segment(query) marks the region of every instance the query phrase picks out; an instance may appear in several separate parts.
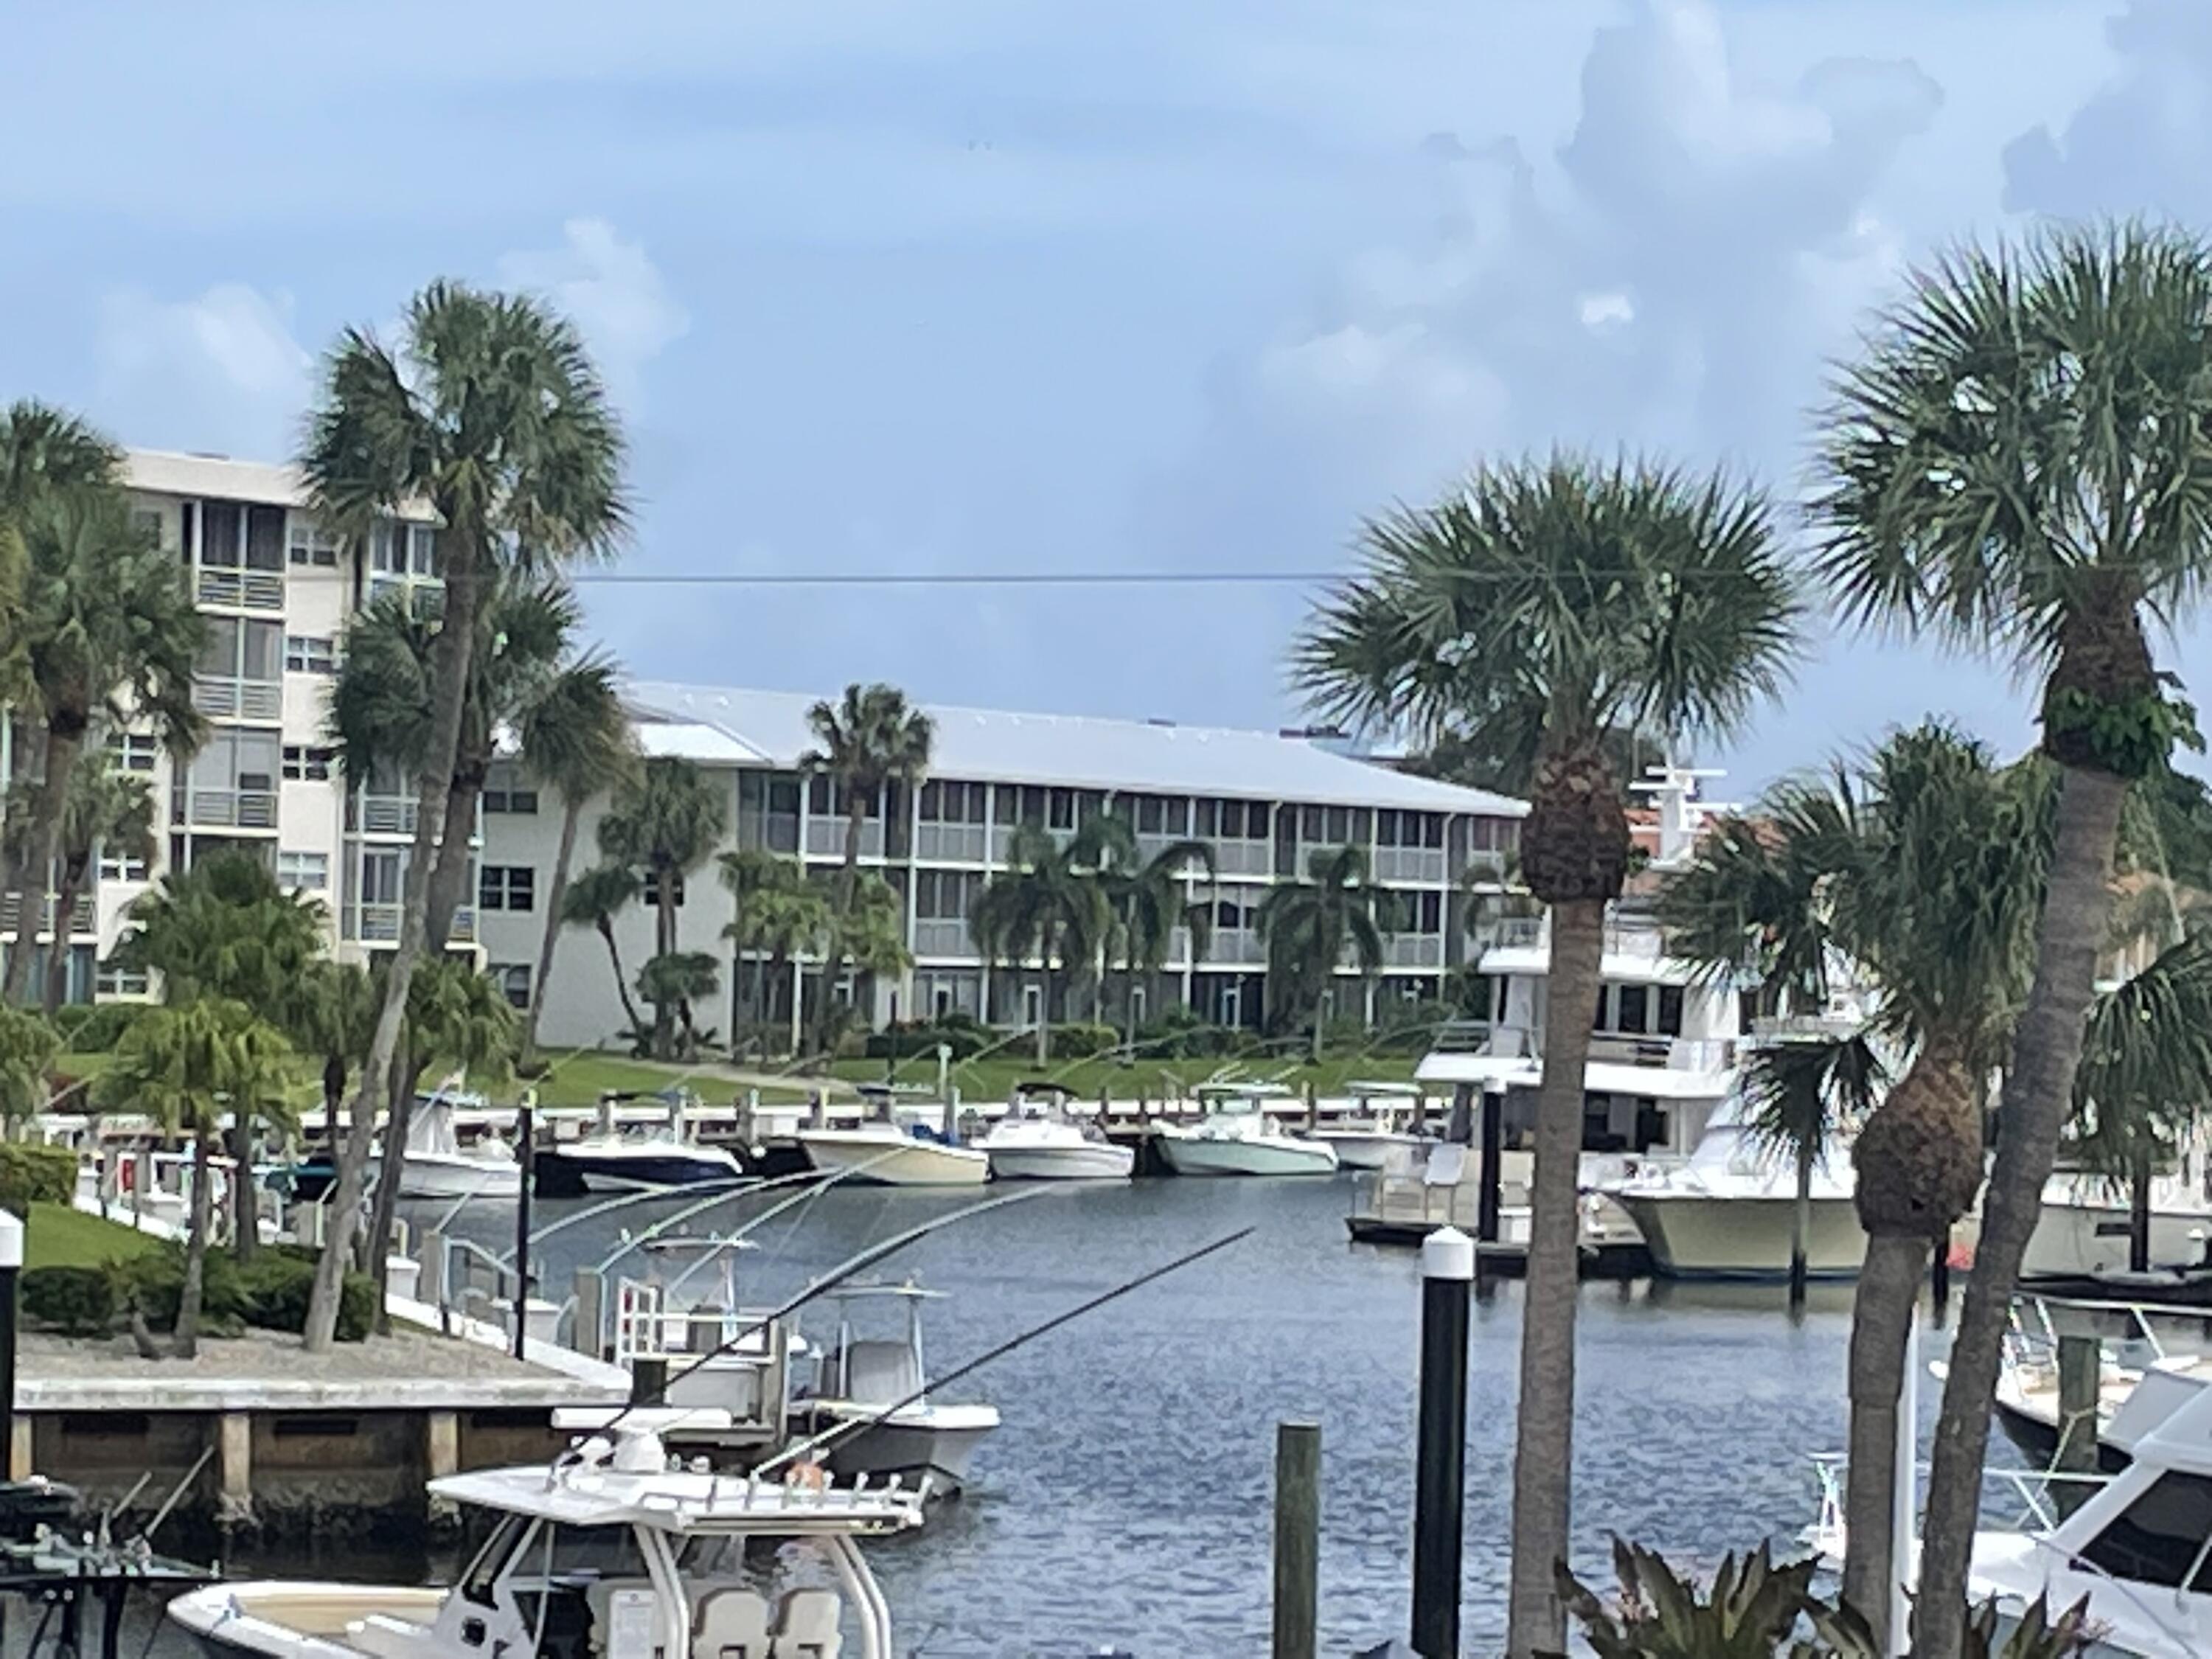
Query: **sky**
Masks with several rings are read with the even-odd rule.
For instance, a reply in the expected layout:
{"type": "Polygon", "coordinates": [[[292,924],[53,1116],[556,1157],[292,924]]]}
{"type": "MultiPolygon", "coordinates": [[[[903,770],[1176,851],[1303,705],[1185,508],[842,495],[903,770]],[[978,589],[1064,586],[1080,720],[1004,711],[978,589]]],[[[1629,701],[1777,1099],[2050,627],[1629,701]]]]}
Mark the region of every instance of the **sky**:
{"type": "MultiPolygon", "coordinates": [[[[126,443],[275,459],[292,453],[321,354],[346,325],[386,327],[419,285],[440,275],[542,292],[576,319],[627,416],[639,514],[623,574],[1322,571],[1346,568],[1363,516],[1438,495],[1470,464],[1565,443],[1735,467],[1790,502],[1801,489],[1824,375],[1915,262],[1960,239],[2020,231],[2039,217],[2138,213],[2212,222],[2212,7],[2185,0],[1131,0],[1081,8],[1038,0],[450,3],[10,6],[0,106],[0,400],[32,394],[82,410],[126,443]]],[[[884,678],[929,702],[1269,727],[1304,719],[1283,663],[1313,591],[1297,586],[767,586],[626,581],[588,588],[591,626],[641,677],[818,691],[884,678]]],[[[1741,792],[1933,711],[2017,749],[2033,701],[2002,665],[1820,627],[1790,696],[1707,762],[1741,792]]],[[[2212,635],[2200,624],[2160,643],[2161,661],[2208,696],[2212,635]]]]}

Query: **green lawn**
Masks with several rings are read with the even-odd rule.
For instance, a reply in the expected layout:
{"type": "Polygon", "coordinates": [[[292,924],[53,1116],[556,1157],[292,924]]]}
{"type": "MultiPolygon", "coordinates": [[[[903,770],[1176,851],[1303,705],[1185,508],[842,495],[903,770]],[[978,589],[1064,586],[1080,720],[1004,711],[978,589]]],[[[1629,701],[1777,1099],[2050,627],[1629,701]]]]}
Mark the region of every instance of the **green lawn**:
{"type": "Polygon", "coordinates": [[[27,1224],[24,1266],[28,1268],[59,1266],[98,1267],[112,1261],[145,1254],[158,1248],[157,1241],[129,1228],[57,1203],[33,1203],[27,1224]]]}

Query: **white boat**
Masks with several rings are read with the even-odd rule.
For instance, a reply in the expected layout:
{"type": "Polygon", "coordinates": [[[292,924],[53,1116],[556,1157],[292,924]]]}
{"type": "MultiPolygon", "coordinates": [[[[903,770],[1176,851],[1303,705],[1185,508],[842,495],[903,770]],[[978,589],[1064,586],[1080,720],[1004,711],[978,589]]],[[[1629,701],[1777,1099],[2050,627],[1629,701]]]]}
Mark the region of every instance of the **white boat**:
{"type": "Polygon", "coordinates": [[[848,1182],[891,1186],[961,1187],[981,1185],[989,1178],[992,1163],[985,1152],[939,1139],[921,1126],[908,1131],[890,1121],[876,1121],[846,1128],[811,1127],[799,1130],[795,1137],[814,1169],[828,1173],[845,1172],[848,1182]]]}
{"type": "Polygon", "coordinates": [[[1335,1149],[1323,1141],[1292,1137],[1266,1112],[1261,1101],[1283,1091],[1254,1085],[1208,1085],[1197,1091],[1201,1115],[1195,1124],[1161,1124],[1155,1132],[1160,1155],[1174,1175],[1196,1176],[1328,1176],[1336,1173],[1340,1163],[1335,1149]]]}
{"type": "Polygon", "coordinates": [[[1133,1171],[1134,1150],[1113,1144],[1094,1124],[1076,1121],[1066,1111],[1067,1091],[1054,1084],[1025,1083],[1018,1085],[1006,1113],[980,1143],[994,1178],[1035,1180],[1127,1180],[1133,1171]]]}
{"type": "Polygon", "coordinates": [[[908,1282],[902,1284],[854,1284],[831,1293],[839,1311],[836,1334],[819,1355],[813,1387],[794,1404],[794,1418],[801,1435],[827,1437],[821,1460],[836,1475],[914,1482],[932,1498],[956,1495],[966,1484],[974,1455],[982,1440],[1000,1425],[998,1408],[985,1403],[949,1404],[933,1401],[927,1395],[921,1320],[923,1303],[943,1296],[908,1282]],[[855,1311],[888,1304],[903,1311],[903,1329],[895,1337],[863,1337],[856,1332],[855,1311]]]}
{"type": "Polygon", "coordinates": [[[922,1522],[921,1494],[908,1487],[757,1480],[672,1465],[660,1431],[701,1413],[606,1408],[556,1412],[556,1425],[610,1425],[552,1462],[457,1474],[428,1482],[431,1494],[494,1518],[489,1537],[453,1589],[271,1580],[206,1586],[173,1600],[167,1618],[222,1659],[478,1659],[494,1654],[592,1654],[599,1659],[717,1659],[775,1654],[894,1659],[889,1607],[859,1547],[860,1539],[905,1531],[922,1522]]]}
{"type": "Polygon", "coordinates": [[[1354,1110],[1308,1132],[1308,1139],[1332,1146],[1342,1168],[1378,1172],[1436,1144],[1435,1138],[1418,1132],[1423,1096],[1413,1085],[1364,1082],[1347,1085],[1347,1091],[1355,1102],[1354,1110]]]}
{"type": "MultiPolygon", "coordinates": [[[[1602,1190],[1632,1218],[1645,1239],[1658,1273],[1680,1279],[1765,1280],[1788,1278],[1796,1212],[1796,1170],[1793,1158],[1753,1144],[1739,1093],[1717,1109],[1687,1160],[1679,1166],[1651,1170],[1606,1186],[1602,1190]]],[[[1845,1149],[1832,1142],[1814,1167],[1806,1248],[1809,1278],[1853,1279],[1862,1267],[1867,1239],[1856,1212],[1854,1176],[1845,1149]]]]}
{"type": "Polygon", "coordinates": [[[667,1127],[623,1132],[615,1122],[617,1103],[642,1097],[632,1093],[610,1092],[600,1097],[599,1126],[583,1137],[538,1148],[533,1160],[533,1182],[538,1194],[550,1197],[580,1195],[588,1192],[648,1191],[743,1181],[745,1172],[740,1159],[724,1148],[700,1145],[689,1131],[686,1098],[679,1091],[657,1097],[668,1106],[667,1127]]]}
{"type": "MultiPolygon", "coordinates": [[[[2045,1185],[2041,1214],[2023,1261],[2022,1273],[2081,1274],[2124,1271],[2130,1266],[2130,1208],[2126,1185],[2089,1172],[2056,1172],[2045,1185]]],[[[2189,1178],[2191,1159],[2185,1159],[2181,1172],[2156,1175],[2150,1188],[2149,1262],[2155,1267],[2201,1266],[2206,1260],[2208,1241],[2212,1241],[2212,1204],[2201,1183],[2189,1178]]]]}
{"type": "Polygon", "coordinates": [[[453,1200],[480,1196],[513,1200],[520,1191],[520,1166],[513,1151],[497,1134],[489,1134],[464,1149],[455,1131],[455,1109],[465,1107],[481,1110],[485,1103],[481,1096],[455,1094],[441,1087],[438,1091],[417,1097],[409,1127],[406,1153],[401,1165],[400,1194],[404,1198],[453,1200]]]}

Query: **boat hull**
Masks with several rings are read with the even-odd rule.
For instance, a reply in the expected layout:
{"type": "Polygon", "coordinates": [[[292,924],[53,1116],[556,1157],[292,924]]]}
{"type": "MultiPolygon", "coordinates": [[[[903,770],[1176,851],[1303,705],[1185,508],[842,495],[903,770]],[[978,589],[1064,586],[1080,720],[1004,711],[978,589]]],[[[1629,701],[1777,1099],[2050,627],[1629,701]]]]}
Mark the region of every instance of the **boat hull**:
{"type": "MultiPolygon", "coordinates": [[[[1654,1269],[1662,1276],[1678,1279],[1753,1281],[1788,1279],[1796,1200],[1789,1196],[1718,1198],[1698,1194],[1641,1193],[1624,1188],[1607,1194],[1636,1224],[1650,1251],[1654,1269]]],[[[1807,1275],[1819,1279],[1855,1279],[1863,1264],[1867,1239],[1851,1198],[1817,1196],[1812,1202],[1807,1245],[1807,1275]]]]}
{"type": "Polygon", "coordinates": [[[477,1197],[514,1199],[520,1189],[520,1167],[511,1161],[483,1161],[441,1154],[410,1153],[402,1165],[399,1195],[410,1199],[457,1199],[477,1197]]]}
{"type": "Polygon", "coordinates": [[[1158,1143],[1159,1154],[1171,1172],[1178,1176],[1208,1177],[1247,1176],[1307,1176],[1334,1175],[1338,1166],[1335,1151],[1324,1144],[1269,1138],[1238,1139],[1163,1134],[1158,1143]]]}
{"type": "Polygon", "coordinates": [[[1420,1137],[1386,1131],[1322,1130],[1312,1132],[1309,1138],[1318,1143],[1328,1145],[1336,1152],[1340,1166],[1347,1170],[1377,1172],[1388,1168],[1395,1156],[1409,1156],[1437,1143],[1420,1137]]]}
{"type": "MultiPolygon", "coordinates": [[[[2127,1204],[2089,1205],[2045,1202],[2023,1261],[2023,1274],[2084,1275],[2124,1272],[2130,1267],[2130,1217],[2127,1204]]],[[[2202,1212],[2154,1211],[2150,1216],[2149,1260],[2155,1266],[2195,1266],[2205,1259],[2207,1237],[2212,1237],[2212,1216],[2202,1212]]]]}
{"type": "Polygon", "coordinates": [[[732,1182],[743,1178],[735,1164],[708,1157],[675,1152],[616,1157],[554,1148],[537,1152],[533,1164],[533,1183],[538,1194],[549,1197],[568,1197],[595,1193],[656,1190],[732,1182]]]}
{"type": "Polygon", "coordinates": [[[814,1168],[825,1173],[853,1172],[845,1176],[848,1182],[889,1186],[969,1187],[984,1184],[992,1171],[990,1158],[977,1150],[904,1137],[871,1136],[850,1131],[800,1131],[797,1139],[814,1168]]]}
{"type": "Polygon", "coordinates": [[[1003,1180],[1047,1180],[1072,1181],[1126,1180],[1133,1174],[1135,1154],[1132,1149],[1105,1143],[1085,1142],[1080,1145],[986,1147],[992,1176],[1003,1180]]]}
{"type": "Polygon", "coordinates": [[[359,1650],[347,1644],[347,1625],[375,1614],[428,1627],[445,1596],[441,1590],[407,1586],[378,1586],[328,1583],[264,1582],[209,1586],[176,1597],[167,1607],[167,1620],[191,1637],[203,1651],[219,1659],[251,1656],[257,1659],[358,1659],[359,1650]]]}
{"type": "MultiPolygon", "coordinates": [[[[864,1475],[872,1483],[896,1478],[907,1486],[921,1486],[930,1498],[956,1497],[969,1484],[970,1468],[978,1448],[999,1424],[999,1413],[990,1407],[931,1407],[910,1415],[902,1413],[846,1437],[830,1450],[827,1468],[841,1480],[864,1475]]],[[[823,1427],[872,1413],[823,1413],[823,1427]]]]}

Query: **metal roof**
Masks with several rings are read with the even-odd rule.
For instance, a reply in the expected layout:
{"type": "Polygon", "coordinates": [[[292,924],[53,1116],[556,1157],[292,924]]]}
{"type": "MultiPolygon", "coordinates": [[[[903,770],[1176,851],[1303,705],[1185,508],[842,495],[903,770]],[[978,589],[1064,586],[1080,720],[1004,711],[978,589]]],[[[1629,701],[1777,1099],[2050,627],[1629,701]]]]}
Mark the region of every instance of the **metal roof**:
{"type": "MultiPolygon", "coordinates": [[[[126,488],[148,494],[244,501],[300,509],[308,505],[307,492],[299,469],[292,465],[235,459],[228,456],[133,448],[125,452],[124,482],[126,488]]],[[[434,515],[425,503],[411,503],[396,516],[422,522],[433,521],[434,515]]]]}
{"type": "MultiPolygon", "coordinates": [[[[936,725],[932,774],[948,779],[1510,817],[1525,815],[1527,804],[1506,797],[1414,776],[1331,752],[1309,739],[1263,732],[1074,715],[1030,714],[921,704],[936,725]]],[[[732,743],[760,757],[755,763],[789,769],[815,744],[805,714],[820,698],[805,694],[633,680],[624,691],[647,751],[729,764],[732,743]]]]}

